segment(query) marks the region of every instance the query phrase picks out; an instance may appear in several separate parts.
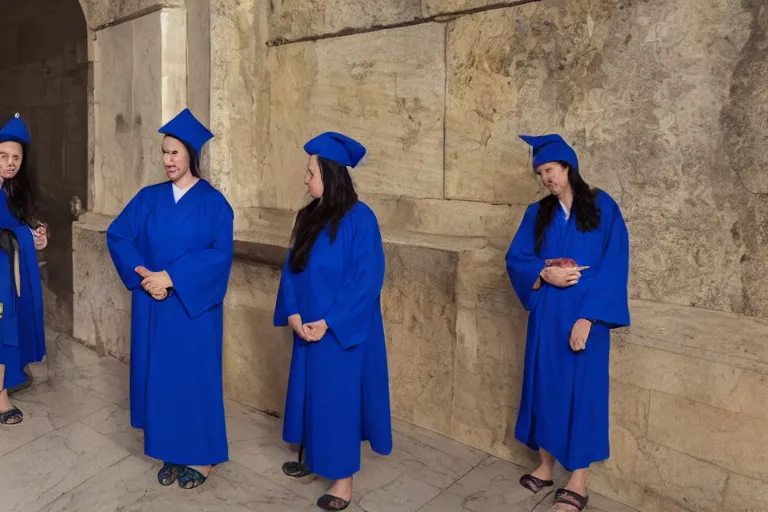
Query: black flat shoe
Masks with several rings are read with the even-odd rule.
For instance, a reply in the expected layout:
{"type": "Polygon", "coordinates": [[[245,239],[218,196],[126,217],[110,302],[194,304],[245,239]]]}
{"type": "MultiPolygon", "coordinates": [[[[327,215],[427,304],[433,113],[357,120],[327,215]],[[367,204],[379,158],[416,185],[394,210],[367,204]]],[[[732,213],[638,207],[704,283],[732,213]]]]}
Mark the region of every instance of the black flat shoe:
{"type": "Polygon", "coordinates": [[[325,494],[318,499],[317,506],[322,509],[332,511],[338,511],[346,509],[350,504],[350,502],[338,497],[333,496],[328,494],[325,494]]]}
{"type": "Polygon", "coordinates": [[[529,474],[525,474],[520,478],[519,482],[521,485],[535,494],[539,492],[542,488],[546,487],[550,487],[554,485],[554,482],[551,480],[542,480],[529,474]]]}
{"type": "Polygon", "coordinates": [[[178,479],[178,484],[180,488],[187,490],[196,488],[203,484],[208,478],[198,471],[187,466],[181,467],[181,472],[178,479]]]}
{"type": "Polygon", "coordinates": [[[561,488],[556,490],[553,504],[566,504],[578,509],[578,511],[582,511],[587,505],[589,500],[589,496],[583,496],[571,490],[561,488]]]}
{"type": "Polygon", "coordinates": [[[0,413],[0,424],[7,425],[17,425],[23,422],[23,414],[21,410],[14,406],[10,410],[0,413]]]}
{"type": "Polygon", "coordinates": [[[175,464],[166,462],[160,470],[157,475],[158,481],[161,485],[165,486],[169,486],[173,484],[179,477],[181,473],[182,466],[175,464]]]}
{"type": "Polygon", "coordinates": [[[300,478],[311,474],[311,471],[305,462],[305,452],[302,446],[299,451],[299,457],[298,461],[292,461],[284,463],[282,467],[282,470],[287,476],[295,478],[300,478]]]}

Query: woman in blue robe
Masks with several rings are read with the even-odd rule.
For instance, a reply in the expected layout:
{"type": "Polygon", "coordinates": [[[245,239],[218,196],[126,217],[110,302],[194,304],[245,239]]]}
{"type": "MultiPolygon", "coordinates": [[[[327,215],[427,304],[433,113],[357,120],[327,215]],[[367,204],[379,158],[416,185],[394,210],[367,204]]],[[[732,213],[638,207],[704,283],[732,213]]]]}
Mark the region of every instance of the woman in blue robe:
{"type": "Polygon", "coordinates": [[[627,229],[618,205],[607,193],[589,187],[580,176],[576,152],[558,135],[521,136],[533,149],[533,169],[551,194],[529,206],[506,256],[507,271],[520,301],[529,312],[522,394],[515,435],[518,440],[540,453],[542,462],[536,470],[520,479],[521,484],[533,492],[553,485],[552,476],[555,459],[572,474],[567,486],[555,492],[556,510],[581,511],[587,504],[587,479],[589,464],[609,458],[609,366],[610,330],[630,324],[627,288],[629,268],[629,245],[627,229]],[[562,267],[564,257],[571,260],[562,267]]]}
{"type": "Polygon", "coordinates": [[[304,181],[313,200],[298,213],[292,236],[292,245],[284,264],[274,315],[275,326],[289,326],[295,331],[285,413],[283,437],[286,442],[301,445],[299,461],[286,463],[282,470],[291,477],[300,477],[312,472],[334,482],[329,491],[318,500],[317,506],[326,510],[344,510],[352,499],[352,475],[360,470],[361,442],[367,439],[374,451],[383,455],[391,453],[392,439],[386,347],[380,298],[385,272],[385,259],[378,221],[372,210],[358,199],[347,167],[355,167],[365,154],[365,147],[339,133],[327,132],[312,139],[303,147],[310,156],[304,181]]]}
{"type": "Polygon", "coordinates": [[[36,206],[29,178],[31,171],[28,158],[30,139],[27,127],[17,113],[0,131],[0,302],[2,309],[0,316],[0,392],[0,424],[13,425],[23,422],[23,412],[11,404],[7,389],[17,387],[28,380],[23,369],[30,363],[42,361],[46,353],[43,311],[42,288],[36,251],[44,249],[48,241],[46,227],[36,219],[36,206]]]}
{"type": "Polygon", "coordinates": [[[131,425],[144,430],[145,455],[164,461],[157,480],[163,485],[170,485],[177,480],[180,487],[190,489],[203,484],[214,465],[228,460],[222,377],[222,339],[223,305],[233,258],[233,211],[223,195],[199,175],[199,155],[203,144],[214,136],[186,109],[158,131],[164,135],[162,147],[165,170],[170,181],[146,187],[139,191],[106,231],[108,248],[120,278],[132,294],[130,389],[131,425]]]}

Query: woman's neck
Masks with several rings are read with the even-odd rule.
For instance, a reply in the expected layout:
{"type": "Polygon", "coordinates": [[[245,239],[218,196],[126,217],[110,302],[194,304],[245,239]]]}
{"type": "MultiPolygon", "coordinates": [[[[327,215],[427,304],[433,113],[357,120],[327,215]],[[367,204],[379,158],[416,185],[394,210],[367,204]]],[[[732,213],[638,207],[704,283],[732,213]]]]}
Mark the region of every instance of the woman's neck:
{"type": "Polygon", "coordinates": [[[173,183],[176,187],[182,190],[185,190],[197,182],[200,179],[196,177],[190,172],[188,172],[173,183]]]}
{"type": "Polygon", "coordinates": [[[573,193],[571,187],[567,187],[558,197],[559,201],[561,202],[568,212],[570,212],[572,206],[573,200],[573,193]]]}

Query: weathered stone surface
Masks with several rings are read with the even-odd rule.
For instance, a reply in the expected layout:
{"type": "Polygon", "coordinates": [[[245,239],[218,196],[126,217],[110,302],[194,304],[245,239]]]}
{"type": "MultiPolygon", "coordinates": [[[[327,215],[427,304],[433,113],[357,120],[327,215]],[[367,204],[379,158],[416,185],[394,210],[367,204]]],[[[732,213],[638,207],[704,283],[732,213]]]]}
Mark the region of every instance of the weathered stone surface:
{"type": "Polygon", "coordinates": [[[216,137],[208,144],[211,166],[208,175],[213,183],[222,191],[234,207],[246,207],[262,204],[269,192],[263,187],[264,173],[264,159],[271,149],[268,144],[267,131],[270,114],[269,109],[269,81],[266,74],[267,58],[266,38],[267,34],[266,9],[260,0],[210,0],[211,47],[210,108],[210,128],[216,137]]]}
{"type": "Polygon", "coordinates": [[[743,472],[745,467],[758,479],[768,482],[768,467],[765,450],[756,448],[768,445],[768,422],[690,401],[683,398],[653,391],[651,395],[648,439],[653,442],[703,460],[709,461],[721,467],[734,472],[743,472]]]}
{"type": "Polygon", "coordinates": [[[745,250],[733,235],[739,221],[740,202],[737,185],[716,143],[724,132],[720,113],[730,100],[730,85],[750,32],[751,15],[742,3],[713,0],[702,2],[670,2],[662,0],[640,3],[608,1],[589,2],[549,0],[459,18],[449,24],[447,48],[448,62],[446,132],[446,197],[494,202],[527,203],[537,196],[537,184],[531,173],[528,147],[516,138],[517,133],[561,132],[578,150],[585,179],[611,193],[621,203],[632,236],[632,296],[716,309],[740,311],[743,307],[740,259],[745,250]]]}
{"type": "Polygon", "coordinates": [[[744,369],[768,375],[768,346],[762,341],[768,338],[768,321],[760,318],[750,318],[734,314],[666,304],[643,300],[630,300],[630,306],[632,325],[627,331],[623,329],[616,332],[617,337],[630,343],[658,349],[664,351],[744,369]]]}
{"type": "Polygon", "coordinates": [[[277,42],[292,41],[324,35],[365,29],[373,27],[391,25],[411,21],[421,17],[421,9],[420,0],[390,0],[385,2],[374,0],[306,0],[297,2],[292,0],[271,0],[269,12],[269,40],[277,42]]]}
{"type": "MultiPolygon", "coordinates": [[[[443,198],[443,188],[444,25],[426,24],[309,43],[301,43],[272,48],[269,53],[270,95],[269,151],[265,175],[256,181],[260,189],[251,195],[260,202],[247,205],[297,210],[306,200],[306,189],[303,184],[307,157],[301,148],[308,139],[323,131],[338,131],[352,135],[368,148],[366,159],[352,174],[361,192],[427,198],[443,198]]],[[[252,190],[254,181],[251,175],[248,180],[236,180],[243,190],[252,190]]]]}
{"type": "Polygon", "coordinates": [[[73,336],[84,341],[86,345],[124,361],[128,361],[130,356],[130,312],[131,302],[130,293],[125,289],[116,272],[107,249],[105,233],[111,219],[100,215],[87,214],[78,222],[73,225],[74,304],[74,319],[73,336]]]}
{"type": "Polygon", "coordinates": [[[763,512],[768,501],[768,483],[759,481],[736,474],[731,474],[728,481],[723,509],[732,512],[763,512]]]}
{"type": "MultiPolygon", "coordinates": [[[[724,470],[715,466],[649,441],[642,437],[636,437],[632,432],[614,423],[611,430],[611,459],[597,466],[595,472],[609,472],[614,476],[673,499],[682,506],[704,511],[719,512],[728,473],[724,470]]],[[[623,501],[633,506],[638,506],[642,501],[637,501],[629,494],[623,501]]]]}
{"type": "Polygon", "coordinates": [[[456,310],[455,289],[457,254],[445,251],[386,243],[387,272],[382,300],[388,351],[393,415],[422,427],[445,434],[450,433],[451,409],[455,376],[453,364],[456,347],[456,310]]]}
{"type": "Polygon", "coordinates": [[[462,12],[477,9],[494,7],[511,6],[518,4],[525,3],[531,0],[422,0],[422,8],[425,17],[429,17],[462,12]]]}
{"type": "Polygon", "coordinates": [[[521,308],[513,308],[504,314],[482,309],[470,309],[461,307],[458,312],[456,324],[457,344],[454,366],[454,378],[457,384],[454,390],[451,430],[452,436],[461,441],[512,461],[526,465],[534,461],[532,452],[513,438],[520,396],[524,361],[526,314],[521,308]]]}
{"type": "Polygon", "coordinates": [[[651,348],[615,341],[611,372],[614,379],[637,386],[679,396],[737,413],[743,414],[768,421],[768,399],[765,395],[765,391],[768,387],[768,376],[757,373],[699,359],[670,353],[651,348]]]}
{"type": "Polygon", "coordinates": [[[231,275],[225,305],[224,321],[227,326],[224,333],[224,348],[223,359],[225,392],[229,398],[271,413],[283,415],[293,339],[290,330],[272,327],[274,305],[280,277],[280,269],[259,265],[253,265],[240,261],[235,261],[231,275]]]}
{"type": "Polygon", "coordinates": [[[427,199],[414,199],[401,196],[397,197],[365,194],[361,197],[375,212],[383,229],[390,228],[423,233],[470,237],[480,237],[500,239],[506,243],[510,242],[524,212],[522,207],[511,205],[493,205],[484,203],[467,201],[451,201],[427,199]]]}
{"type": "MultiPolygon", "coordinates": [[[[648,420],[648,413],[650,405],[650,390],[635,386],[626,384],[612,378],[610,384],[610,405],[611,423],[614,429],[620,427],[626,430],[636,437],[643,437],[647,434],[648,420]]],[[[613,370],[610,374],[615,377],[613,370]]]]}
{"type": "Polygon", "coordinates": [[[126,19],[135,18],[151,12],[157,11],[164,7],[179,7],[184,5],[184,0],[79,0],[87,21],[90,28],[96,30],[105,26],[113,24],[126,19]]]}
{"type": "Polygon", "coordinates": [[[186,102],[186,54],[185,13],[180,10],[165,10],[152,13],[119,25],[100,30],[96,35],[94,74],[94,129],[95,133],[94,200],[90,211],[114,216],[141,187],[165,179],[162,167],[161,137],[157,132],[158,128],[178,113],[186,102]]]}

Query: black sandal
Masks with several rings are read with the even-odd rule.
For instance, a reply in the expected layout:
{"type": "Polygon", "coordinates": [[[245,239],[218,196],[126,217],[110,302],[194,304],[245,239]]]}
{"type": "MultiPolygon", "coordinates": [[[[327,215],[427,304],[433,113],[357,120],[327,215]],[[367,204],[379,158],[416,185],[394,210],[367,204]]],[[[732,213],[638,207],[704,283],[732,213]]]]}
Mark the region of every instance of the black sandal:
{"type": "Polygon", "coordinates": [[[582,511],[587,505],[589,500],[589,496],[583,496],[571,490],[561,488],[556,490],[555,495],[554,504],[564,504],[572,506],[578,509],[578,511],[582,511]]]}
{"type": "Polygon", "coordinates": [[[23,414],[21,410],[14,406],[10,410],[0,413],[0,424],[7,425],[17,425],[23,422],[23,414]],[[17,419],[18,417],[18,421],[13,421],[17,419]]]}
{"type": "Polygon", "coordinates": [[[203,484],[208,478],[196,470],[185,465],[181,470],[178,480],[179,487],[186,490],[193,489],[203,484]]]}
{"type": "Polygon", "coordinates": [[[317,506],[325,510],[334,511],[338,511],[346,509],[350,504],[350,502],[338,497],[329,494],[325,494],[319,498],[317,502],[317,506]]]}
{"type": "Polygon", "coordinates": [[[526,474],[521,477],[519,481],[521,485],[535,494],[539,492],[542,488],[546,487],[550,487],[554,485],[554,482],[551,480],[542,480],[529,474],[526,474]]]}
{"type": "Polygon", "coordinates": [[[311,471],[305,462],[305,451],[302,446],[299,451],[299,457],[298,461],[291,461],[283,464],[282,469],[285,475],[295,478],[301,478],[310,474],[311,474],[311,471]]]}
{"type": "Polygon", "coordinates": [[[177,464],[171,463],[166,462],[160,470],[157,475],[158,481],[161,485],[166,486],[170,486],[178,479],[180,475],[183,467],[177,464]]]}

